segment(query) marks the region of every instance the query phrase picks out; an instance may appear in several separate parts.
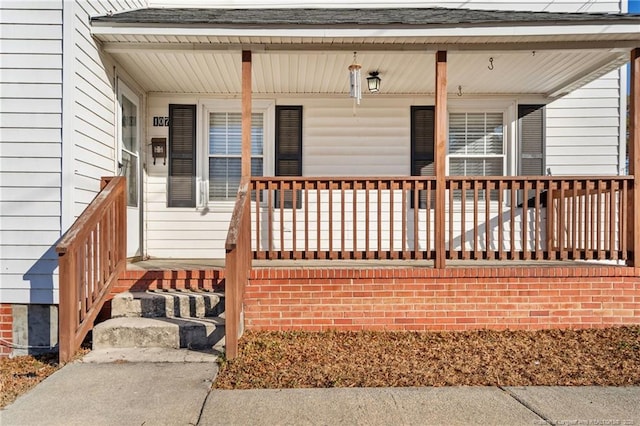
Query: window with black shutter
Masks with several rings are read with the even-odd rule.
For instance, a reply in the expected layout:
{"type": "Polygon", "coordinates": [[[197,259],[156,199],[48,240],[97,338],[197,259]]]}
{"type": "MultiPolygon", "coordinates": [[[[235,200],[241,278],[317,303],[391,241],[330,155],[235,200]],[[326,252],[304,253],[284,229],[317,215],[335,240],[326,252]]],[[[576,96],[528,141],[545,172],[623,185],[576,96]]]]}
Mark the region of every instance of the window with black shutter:
{"type": "MultiPolygon", "coordinates": [[[[411,106],[411,172],[412,176],[435,176],[434,163],[434,126],[435,110],[433,106],[411,106]]],[[[427,208],[426,201],[426,191],[419,191],[419,201],[418,208],[427,208]]],[[[411,206],[415,205],[412,191],[411,198],[411,206]]]]}
{"type": "MultiPolygon", "coordinates": [[[[276,106],[275,145],[275,172],[276,176],[302,176],[302,106],[276,106]]],[[[288,190],[283,193],[284,203],[284,208],[293,208],[293,191],[288,190]]],[[[301,191],[296,191],[296,208],[301,208],[301,191]]],[[[276,207],[279,207],[281,197],[279,193],[276,193],[276,207]]]]}
{"type": "Polygon", "coordinates": [[[185,105],[169,104],[169,144],[168,151],[169,155],[168,186],[168,207],[196,207],[196,164],[195,160],[196,138],[196,105],[185,105]]]}

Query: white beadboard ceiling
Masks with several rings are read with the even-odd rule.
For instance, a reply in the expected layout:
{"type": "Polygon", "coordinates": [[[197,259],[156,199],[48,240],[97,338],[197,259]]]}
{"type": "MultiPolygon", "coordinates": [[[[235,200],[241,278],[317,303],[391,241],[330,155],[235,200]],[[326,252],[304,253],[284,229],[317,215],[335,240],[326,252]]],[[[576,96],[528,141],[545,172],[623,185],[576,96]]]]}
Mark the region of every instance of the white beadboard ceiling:
{"type": "MultiPolygon", "coordinates": [[[[564,51],[481,52],[449,52],[448,57],[448,93],[457,93],[459,86],[463,94],[535,94],[549,96],[557,96],[574,89],[618,67],[627,60],[627,53],[598,50],[588,51],[564,51]],[[489,69],[491,57],[493,61],[493,70],[489,69]]],[[[235,95],[241,92],[241,56],[239,51],[215,51],[126,49],[111,52],[116,60],[147,92],[164,93],[189,93],[235,95]]],[[[252,56],[252,69],[253,93],[260,94],[348,94],[348,67],[353,61],[353,52],[330,51],[326,52],[254,52],[252,56]]],[[[382,82],[381,94],[430,94],[434,92],[434,54],[430,52],[390,52],[364,52],[357,55],[357,60],[362,66],[363,79],[372,71],[379,71],[382,82]]]]}

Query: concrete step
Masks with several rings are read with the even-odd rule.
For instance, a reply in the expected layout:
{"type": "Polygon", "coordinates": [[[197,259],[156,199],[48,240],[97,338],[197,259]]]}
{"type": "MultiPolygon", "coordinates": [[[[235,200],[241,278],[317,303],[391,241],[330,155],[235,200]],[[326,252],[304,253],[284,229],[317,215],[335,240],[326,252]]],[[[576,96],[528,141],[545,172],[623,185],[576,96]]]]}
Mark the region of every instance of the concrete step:
{"type": "Polygon", "coordinates": [[[178,290],[149,290],[144,292],[126,292],[116,295],[111,302],[111,318],[128,317],[138,317],[157,318],[161,317],[176,318],[200,318],[221,316],[224,312],[224,295],[218,292],[208,291],[178,290]]]}
{"type": "Polygon", "coordinates": [[[214,349],[222,351],[224,344],[224,319],[219,317],[197,318],[169,318],[119,317],[105,321],[95,326],[93,330],[93,349],[120,348],[167,348],[214,349]]]}

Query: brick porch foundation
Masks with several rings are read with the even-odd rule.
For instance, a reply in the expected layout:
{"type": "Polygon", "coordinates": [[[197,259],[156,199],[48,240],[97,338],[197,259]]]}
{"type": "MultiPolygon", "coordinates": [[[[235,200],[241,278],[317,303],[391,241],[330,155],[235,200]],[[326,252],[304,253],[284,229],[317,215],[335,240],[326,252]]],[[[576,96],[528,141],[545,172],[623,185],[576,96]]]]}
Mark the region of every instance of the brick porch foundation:
{"type": "Polygon", "coordinates": [[[330,329],[347,330],[463,330],[484,328],[508,329],[580,328],[640,324],[640,284],[639,269],[623,267],[528,267],[421,269],[302,269],[284,270],[275,268],[254,270],[245,297],[245,312],[246,328],[256,330],[305,330],[318,331],[330,329]]]}

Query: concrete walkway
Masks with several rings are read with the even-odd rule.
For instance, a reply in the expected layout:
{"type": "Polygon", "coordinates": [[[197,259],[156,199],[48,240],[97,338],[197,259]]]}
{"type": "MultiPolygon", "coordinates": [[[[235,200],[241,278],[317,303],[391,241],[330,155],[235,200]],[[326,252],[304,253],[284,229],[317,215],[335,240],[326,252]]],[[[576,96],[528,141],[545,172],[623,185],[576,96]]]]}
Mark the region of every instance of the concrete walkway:
{"type": "Polygon", "coordinates": [[[67,365],[0,413],[0,425],[254,425],[288,424],[295,425],[355,424],[378,425],[467,425],[472,424],[495,425],[640,425],[640,387],[482,387],[311,389],[229,391],[211,390],[211,384],[217,373],[217,366],[210,355],[179,352],[161,354],[153,350],[135,358],[113,353],[100,357],[93,353],[83,361],[67,365]],[[163,362],[145,362],[151,357],[157,361],[160,354],[163,362]]]}

